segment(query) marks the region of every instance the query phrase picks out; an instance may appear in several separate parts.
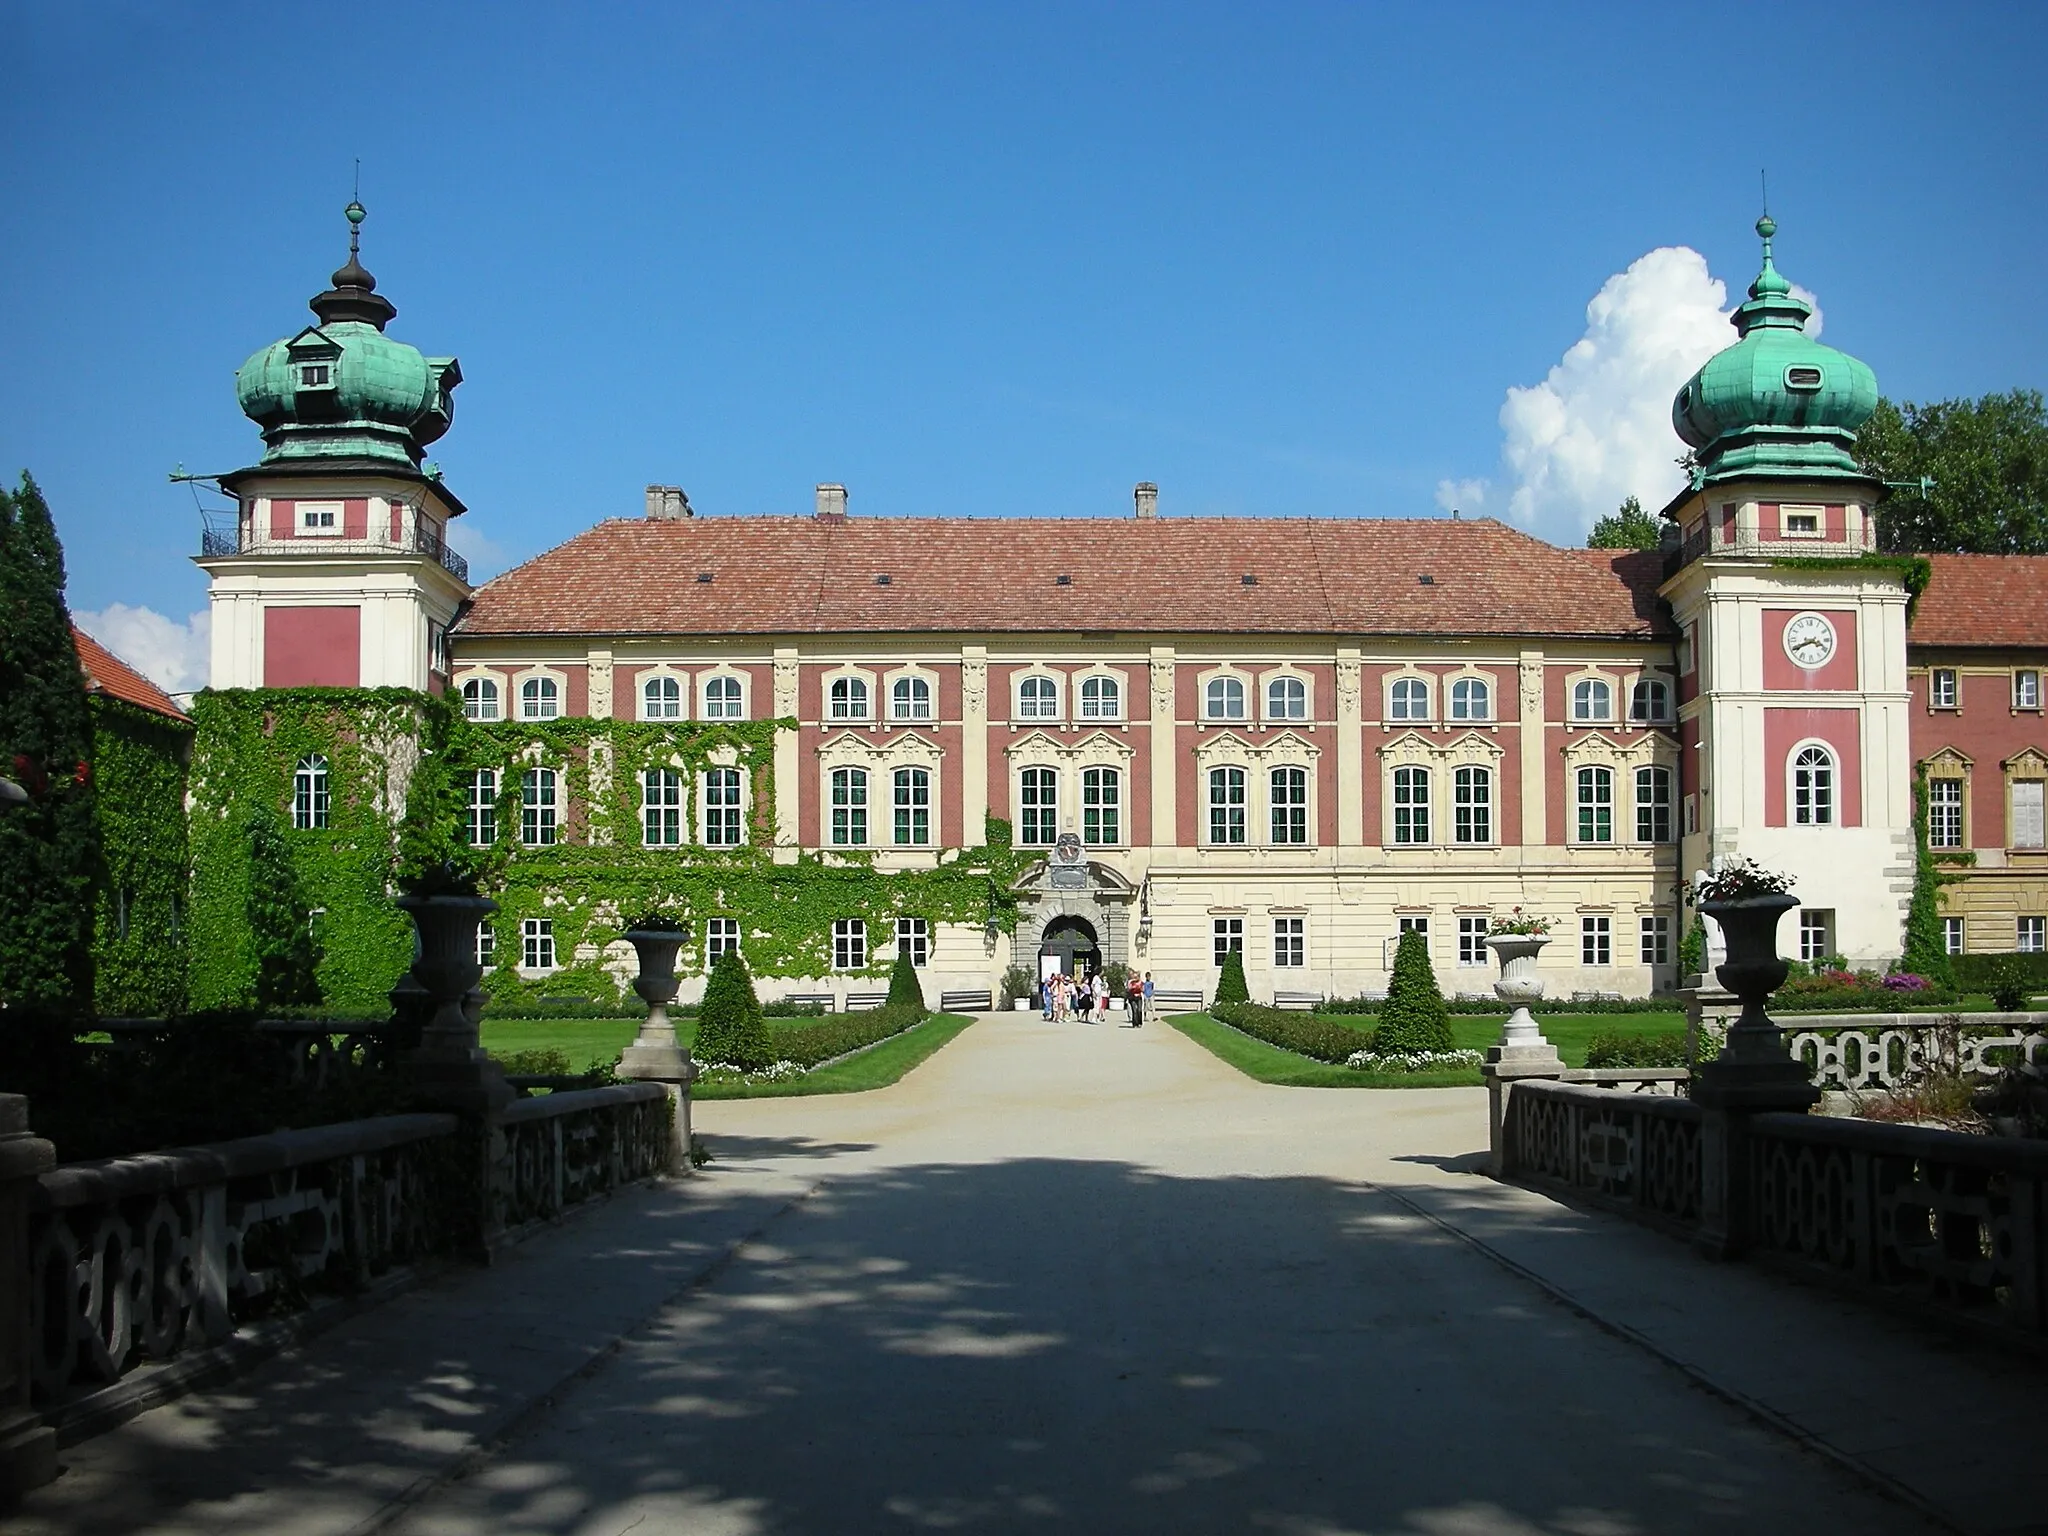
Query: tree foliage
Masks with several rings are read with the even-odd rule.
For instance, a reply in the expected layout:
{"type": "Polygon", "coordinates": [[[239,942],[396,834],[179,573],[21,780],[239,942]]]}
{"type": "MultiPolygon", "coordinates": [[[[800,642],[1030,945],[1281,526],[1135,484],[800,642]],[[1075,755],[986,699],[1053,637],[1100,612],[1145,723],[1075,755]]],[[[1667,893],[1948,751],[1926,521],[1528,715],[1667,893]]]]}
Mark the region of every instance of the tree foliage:
{"type": "Polygon", "coordinates": [[[15,493],[0,492],[0,772],[24,787],[29,803],[0,811],[0,1002],[89,1009],[93,992],[94,895],[101,857],[91,776],[91,720],[65,598],[63,553],[48,509],[34,481],[24,473],[15,493]]]}
{"type": "Polygon", "coordinates": [[[1886,550],[1901,552],[2048,553],[2048,411],[2040,391],[2017,389],[1975,400],[1947,400],[1922,405],[1881,401],[1871,419],[1858,431],[1856,449],[1862,467],[1871,477],[1897,484],[1878,510],[1880,543],[1886,550]]]}
{"type": "Polygon", "coordinates": [[[695,1053],[701,1062],[753,1070],[769,1065],[774,1057],[773,1045],[746,965],[738,949],[726,949],[713,967],[700,1008],[695,1053]]]}
{"type": "Polygon", "coordinates": [[[1659,547],[1663,526],[1660,519],[1646,512],[1636,496],[1631,495],[1621,503],[1616,513],[1598,520],[1591,531],[1586,547],[1599,549],[1650,550],[1659,547]]]}
{"type": "Polygon", "coordinates": [[[900,943],[892,969],[887,998],[888,1007],[906,1007],[914,1009],[920,1014],[927,1011],[921,985],[907,943],[900,943]]]}
{"type": "Polygon", "coordinates": [[[1429,957],[1426,939],[1421,931],[1410,929],[1401,935],[1390,980],[1388,996],[1380,1014],[1372,1048],[1381,1054],[1446,1051],[1456,1048],[1449,1025],[1449,1015],[1429,957]]]}
{"type": "Polygon", "coordinates": [[[1216,987],[1214,1002],[1218,1004],[1242,1003],[1249,1000],[1249,993],[1240,949],[1232,948],[1226,954],[1216,987]]]}
{"type": "Polygon", "coordinates": [[[250,868],[243,925],[253,953],[254,1003],[259,1010],[318,1004],[322,994],[317,980],[319,956],[312,932],[313,913],[303,891],[278,813],[262,802],[252,802],[243,809],[239,832],[249,851],[250,868]]]}
{"type": "Polygon", "coordinates": [[[1928,842],[1927,782],[1924,767],[1916,773],[1914,788],[1915,878],[1908,908],[1900,970],[1921,975],[1943,986],[1954,986],[1954,968],[1945,943],[1938,909],[1941,880],[1928,842]]]}

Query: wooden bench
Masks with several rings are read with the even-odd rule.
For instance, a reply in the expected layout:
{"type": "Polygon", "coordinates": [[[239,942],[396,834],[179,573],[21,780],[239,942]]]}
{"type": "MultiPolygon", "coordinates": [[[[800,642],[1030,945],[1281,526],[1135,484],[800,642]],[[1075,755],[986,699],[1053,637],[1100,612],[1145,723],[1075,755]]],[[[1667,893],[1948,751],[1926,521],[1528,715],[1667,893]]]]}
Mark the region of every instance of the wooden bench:
{"type": "Polygon", "coordinates": [[[869,993],[847,993],[844,1003],[844,1011],[848,1012],[873,1010],[881,1007],[886,1003],[888,994],[884,992],[873,992],[869,993]]]}
{"type": "Polygon", "coordinates": [[[1291,1009],[1305,1011],[1312,1011],[1324,1001],[1322,994],[1286,991],[1276,991],[1274,995],[1274,1007],[1281,1009],[1291,1009]]]}
{"type": "Polygon", "coordinates": [[[824,994],[792,994],[784,996],[780,1001],[795,1006],[819,1006],[826,1014],[833,1013],[835,1000],[831,993],[824,994]]]}
{"type": "Polygon", "coordinates": [[[978,991],[958,991],[942,992],[940,998],[940,1011],[952,1013],[965,1013],[993,1011],[994,1007],[992,990],[985,989],[978,991]]]}
{"type": "Polygon", "coordinates": [[[1168,989],[1155,987],[1152,1003],[1153,1010],[1162,1015],[1169,1011],[1199,1011],[1203,1005],[1203,994],[1199,989],[1189,990],[1168,989]]]}

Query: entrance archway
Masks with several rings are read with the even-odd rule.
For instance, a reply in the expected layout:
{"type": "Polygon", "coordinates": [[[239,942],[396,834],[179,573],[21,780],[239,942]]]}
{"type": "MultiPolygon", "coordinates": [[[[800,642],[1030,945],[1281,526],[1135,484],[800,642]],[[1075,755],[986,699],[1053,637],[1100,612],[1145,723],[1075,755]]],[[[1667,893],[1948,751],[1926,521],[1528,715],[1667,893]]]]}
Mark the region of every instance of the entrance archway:
{"type": "Polygon", "coordinates": [[[1049,922],[1041,938],[1038,967],[1040,979],[1061,973],[1076,977],[1091,974],[1101,969],[1103,961],[1098,936],[1092,924],[1077,916],[1063,915],[1049,922]]]}

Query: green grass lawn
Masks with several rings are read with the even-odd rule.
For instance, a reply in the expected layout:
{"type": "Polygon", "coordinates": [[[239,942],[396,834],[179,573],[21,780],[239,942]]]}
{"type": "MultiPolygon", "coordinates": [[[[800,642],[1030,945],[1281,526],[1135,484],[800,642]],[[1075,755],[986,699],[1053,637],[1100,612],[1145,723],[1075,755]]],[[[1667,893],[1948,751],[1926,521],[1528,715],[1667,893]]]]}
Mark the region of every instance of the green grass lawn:
{"type": "MultiPolygon", "coordinates": [[[[1227,1063],[1259,1081],[1288,1086],[1374,1088],[1473,1086],[1483,1081],[1475,1068],[1422,1073],[1372,1074],[1316,1061],[1230,1029],[1205,1013],[1170,1016],[1166,1021],[1227,1063]]],[[[1538,1023],[1569,1066],[1582,1066],[1593,1037],[1608,1033],[1658,1035],[1683,1033],[1685,1021],[1683,1013],[1639,1013],[1635,1014],[1538,1015],[1538,1023]]],[[[1456,1015],[1450,1020],[1455,1043],[1459,1048],[1481,1050],[1499,1041],[1505,1016],[1456,1015]]]]}
{"type": "MultiPolygon", "coordinates": [[[[842,1060],[822,1066],[799,1078],[772,1084],[701,1084],[692,1095],[703,1099],[861,1092],[893,1084],[960,1033],[973,1020],[965,1015],[937,1014],[914,1027],[842,1060]]],[[[494,1054],[553,1048],[567,1054],[574,1072],[609,1064],[638,1033],[639,1020],[493,1020],[487,1016],[480,1025],[484,1049],[494,1054]]],[[[694,1045],[697,1022],[694,1017],[675,1019],[676,1037],[686,1050],[694,1045]]]]}

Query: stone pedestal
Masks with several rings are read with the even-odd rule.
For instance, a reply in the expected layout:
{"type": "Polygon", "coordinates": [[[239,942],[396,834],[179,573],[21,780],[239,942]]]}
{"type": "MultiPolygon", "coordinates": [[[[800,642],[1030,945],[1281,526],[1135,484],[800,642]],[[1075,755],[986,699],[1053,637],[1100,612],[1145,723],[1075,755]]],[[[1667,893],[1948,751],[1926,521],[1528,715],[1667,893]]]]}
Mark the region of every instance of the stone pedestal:
{"type": "Polygon", "coordinates": [[[30,1198],[37,1176],[55,1166],[54,1146],[30,1133],[26,1097],[0,1094],[0,1331],[0,1433],[0,1508],[13,1503],[27,1491],[52,1480],[57,1472],[55,1433],[31,1406],[28,1221],[30,1198]]]}
{"type": "Polygon", "coordinates": [[[669,1095],[673,1111],[669,1172],[676,1175],[690,1172],[690,1086],[697,1074],[694,1063],[678,1042],[667,1012],[679,985],[673,966],[684,935],[677,931],[634,930],[624,934],[639,955],[640,969],[633,986],[649,1009],[636,1040],[624,1050],[617,1072],[620,1077],[663,1083],[669,1095]]]}

